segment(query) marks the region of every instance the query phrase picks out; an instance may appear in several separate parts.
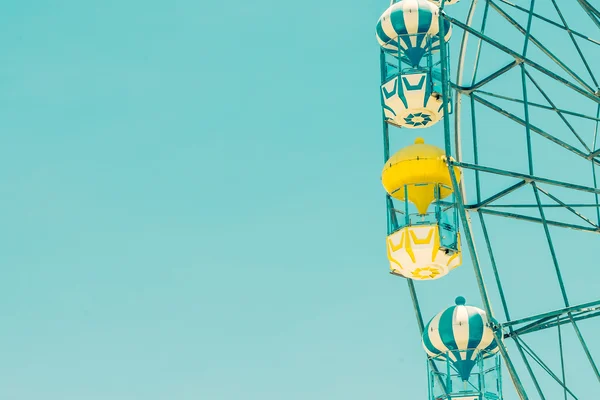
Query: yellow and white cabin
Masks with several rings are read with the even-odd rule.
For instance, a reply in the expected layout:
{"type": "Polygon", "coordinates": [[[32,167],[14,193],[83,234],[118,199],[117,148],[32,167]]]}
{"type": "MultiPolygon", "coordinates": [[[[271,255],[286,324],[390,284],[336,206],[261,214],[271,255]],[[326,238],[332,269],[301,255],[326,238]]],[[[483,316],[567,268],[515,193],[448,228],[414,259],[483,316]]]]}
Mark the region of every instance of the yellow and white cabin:
{"type": "Polygon", "coordinates": [[[405,227],[393,233],[387,237],[387,253],[390,264],[391,273],[415,280],[433,280],[444,276],[462,263],[459,234],[457,234],[456,250],[441,245],[444,233],[443,229],[440,237],[440,227],[436,225],[417,225],[405,227]]]}

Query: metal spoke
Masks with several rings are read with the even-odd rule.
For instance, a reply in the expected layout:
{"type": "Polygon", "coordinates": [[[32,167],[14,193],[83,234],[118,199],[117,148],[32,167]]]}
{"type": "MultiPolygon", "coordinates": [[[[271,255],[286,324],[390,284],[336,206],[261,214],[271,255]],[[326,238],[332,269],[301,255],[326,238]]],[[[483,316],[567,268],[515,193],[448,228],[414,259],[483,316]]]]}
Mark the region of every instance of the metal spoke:
{"type": "MultiPolygon", "coordinates": [[[[568,31],[579,37],[588,41],[595,44],[600,45],[600,41],[591,38],[583,34],[566,27],[539,14],[533,12],[533,16],[539,19],[557,27],[566,31],[568,31]]],[[[510,2],[506,0],[498,0],[502,3],[524,12],[528,13],[530,11],[525,8],[510,2]]]]}
{"type": "MultiPolygon", "coordinates": [[[[600,125],[600,120],[597,120],[595,126],[594,133],[594,137],[593,141],[592,148],[596,148],[598,136],[600,125]]],[[[591,165],[593,180],[594,188],[598,188],[596,172],[596,166],[592,161],[591,165]]],[[[600,199],[598,193],[595,193],[595,202],[597,206],[600,206],[600,199]]],[[[598,225],[600,225],[600,208],[597,208],[597,217],[598,225]]],[[[596,118],[600,117],[600,103],[597,107],[596,118]]]]}
{"type": "Polygon", "coordinates": [[[600,16],[598,15],[598,11],[596,10],[586,0],[578,0],[579,4],[581,5],[584,10],[597,26],[600,28],[600,16]]]}
{"type": "Polygon", "coordinates": [[[533,191],[537,202],[541,219],[544,227],[544,231],[546,236],[549,250],[551,255],[557,278],[565,306],[567,307],[570,305],[569,302],[561,272],[550,233],[546,219],[544,210],[541,206],[541,202],[538,189],[536,183],[532,182],[533,191]]]}
{"type": "Polygon", "coordinates": [[[520,173],[501,169],[466,163],[464,162],[448,161],[451,165],[463,168],[496,174],[531,181],[548,184],[550,185],[563,187],[580,191],[600,194],[600,189],[579,185],[569,183],[537,176],[520,173]]]}
{"type": "MultiPolygon", "coordinates": [[[[482,208],[477,211],[478,212],[485,214],[521,220],[529,222],[540,223],[545,223],[541,218],[532,217],[524,215],[517,214],[492,210],[484,208],[482,208]]],[[[600,233],[599,229],[590,227],[588,226],[584,226],[546,219],[546,223],[549,225],[564,228],[568,228],[576,230],[589,232],[600,233]]]]}
{"type": "MultiPolygon", "coordinates": [[[[594,204],[542,204],[542,207],[547,208],[566,208],[570,207],[572,208],[579,207],[592,208],[596,208],[600,207],[600,205],[594,204]]],[[[489,204],[484,207],[491,208],[536,208],[539,206],[536,204],[489,204]]],[[[479,208],[478,204],[474,204],[472,205],[467,205],[466,207],[471,210],[474,209],[479,208]]]]}
{"type": "Polygon", "coordinates": [[[599,227],[586,217],[569,206],[556,197],[551,194],[540,187],[538,185],[538,190],[546,195],[546,196],[555,201],[560,205],[565,208],[571,212],[575,215],[591,225],[596,228],[598,228],[599,227]]]}
{"type": "MultiPolygon", "coordinates": [[[[548,133],[540,128],[532,124],[528,124],[530,130],[572,152],[585,159],[589,159],[589,153],[586,153],[548,133]]],[[[501,114],[518,123],[524,126],[527,125],[526,121],[490,102],[475,94],[471,94],[476,101],[501,114]]],[[[594,162],[600,163],[600,161],[594,159],[594,162]]]]}
{"type": "MultiPolygon", "coordinates": [[[[478,43],[477,50],[471,83],[475,82],[476,77],[479,66],[480,59],[482,48],[482,40],[483,39],[479,38],[478,43]]],[[[489,2],[486,1],[485,4],[481,27],[481,34],[485,34],[486,27],[489,10],[489,2]]],[[[466,30],[465,33],[469,33],[466,30]]],[[[469,26],[472,24],[468,24],[469,26]]]]}
{"type": "Polygon", "coordinates": [[[501,198],[522,187],[528,183],[526,180],[523,180],[503,190],[472,206],[466,206],[470,209],[476,210],[482,207],[484,207],[497,200],[501,198]]]}
{"type": "Polygon", "coordinates": [[[514,339],[519,342],[525,349],[528,355],[546,372],[562,387],[575,399],[578,399],[573,393],[558,377],[536,353],[524,342],[522,338],[515,336],[514,339]]]}
{"type": "Polygon", "coordinates": [[[475,84],[468,87],[462,87],[457,85],[456,88],[465,94],[469,94],[502,75],[518,65],[518,61],[513,61],[495,72],[489,75],[485,78],[475,84]]]}
{"type": "Polygon", "coordinates": [[[559,322],[559,317],[557,317],[557,326],[558,335],[559,351],[561,364],[562,380],[565,386],[564,387],[564,399],[567,400],[566,375],[565,372],[565,364],[564,359],[563,344],[562,337],[561,326],[558,322],[559,322]]]}
{"type": "Polygon", "coordinates": [[[480,38],[484,41],[513,57],[519,62],[523,62],[547,76],[568,87],[578,93],[597,103],[600,103],[600,98],[597,97],[595,92],[584,89],[572,83],[535,62],[514,51],[461,22],[458,20],[447,15],[443,15],[443,17],[455,25],[463,29],[480,38]]]}
{"type": "MultiPolygon", "coordinates": [[[[529,33],[529,29],[524,28],[515,20],[511,17],[499,7],[492,0],[488,0],[490,4],[495,10],[518,30],[526,36],[526,40],[530,41],[551,59],[555,63],[583,87],[591,93],[595,93],[595,90],[580,77],[545,46],[529,33]]],[[[532,16],[530,13],[529,20],[531,20],[532,16]]],[[[522,55],[525,56],[525,51],[522,55]]]]}
{"type": "Polygon", "coordinates": [[[556,111],[561,119],[566,125],[573,134],[588,152],[592,151],[586,144],[573,127],[564,116],[556,107],[550,98],[534,78],[526,71],[524,71],[526,75],[542,95],[548,103],[552,108],[552,109],[556,111]]]}
{"type": "MultiPolygon", "coordinates": [[[[499,291],[502,306],[504,313],[506,319],[510,319],[510,315],[504,291],[501,282],[495,258],[492,250],[491,243],[488,233],[487,227],[482,213],[478,213],[485,240],[493,271],[496,285],[499,291]]],[[[523,349],[519,343],[516,343],[519,353],[538,392],[543,399],[544,397],[538,382],[523,349]]],[[[513,327],[508,327],[509,331],[512,332],[513,327]]]]}
{"type": "Polygon", "coordinates": [[[555,317],[570,313],[582,313],[595,311],[600,310],[600,300],[590,302],[586,303],[568,307],[552,311],[523,318],[516,320],[509,321],[501,324],[502,328],[509,327],[534,321],[536,325],[539,324],[539,321],[546,320],[551,320],[555,317]]]}
{"type": "Polygon", "coordinates": [[[598,83],[585,57],[582,52],[580,47],[575,39],[573,32],[570,29],[566,21],[555,0],[551,0],[560,18],[563,25],[565,26],[573,44],[577,51],[589,74],[593,81],[595,86],[598,87],[598,83]]]}
{"type": "Polygon", "coordinates": [[[600,382],[600,372],[589,350],[589,348],[576,322],[573,318],[569,312],[569,318],[571,323],[582,346],[588,360],[595,374],[598,381],[600,382]]]}
{"type": "MultiPolygon", "coordinates": [[[[455,120],[454,122],[456,158],[458,161],[462,161],[461,119],[462,99],[463,95],[457,94],[455,101],[455,120]]],[[[470,34],[464,30],[459,55],[459,60],[464,60],[466,54],[469,35],[470,34]]],[[[477,5],[477,0],[471,2],[466,22],[468,25],[472,25],[472,21],[477,5]]],[[[464,66],[464,62],[462,61],[457,64],[457,70],[456,81],[458,85],[462,85],[464,66]]]]}
{"type": "MultiPolygon", "coordinates": [[[[532,102],[529,102],[529,106],[558,112],[565,114],[587,119],[595,121],[600,121],[600,118],[586,115],[579,113],[563,109],[556,108],[554,107],[532,102]]],[[[506,96],[501,95],[494,93],[481,90],[478,89],[473,92],[477,94],[482,94],[488,96],[497,98],[513,102],[523,103],[523,100],[506,96]]]]}

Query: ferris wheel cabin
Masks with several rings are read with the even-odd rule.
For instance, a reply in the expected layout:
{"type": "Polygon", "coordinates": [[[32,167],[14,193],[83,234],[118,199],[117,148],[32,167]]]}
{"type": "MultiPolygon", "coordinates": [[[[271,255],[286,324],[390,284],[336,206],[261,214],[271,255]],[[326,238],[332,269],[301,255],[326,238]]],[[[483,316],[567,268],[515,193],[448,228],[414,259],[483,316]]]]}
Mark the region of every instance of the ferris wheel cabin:
{"type": "MultiPolygon", "coordinates": [[[[451,179],[443,150],[433,145],[425,144],[423,138],[417,138],[414,144],[400,150],[387,161],[382,172],[382,183],[389,196],[388,201],[392,203],[396,200],[398,204],[389,206],[388,235],[386,241],[391,273],[415,280],[433,280],[444,276],[461,264],[462,258],[458,228],[458,216],[451,186],[451,179]]],[[[453,167],[455,175],[460,176],[459,168],[453,167]]]]}
{"type": "MultiPolygon", "coordinates": [[[[377,24],[377,39],[381,47],[381,102],[386,122],[399,127],[414,128],[426,128],[432,126],[443,117],[443,98],[439,27],[438,22],[439,10],[437,6],[425,0],[396,2],[384,12],[377,24]]],[[[446,24],[444,41],[450,40],[452,31],[451,24],[446,24]]],[[[451,91],[448,87],[447,104],[451,104],[451,91]]]]}
{"type": "Polygon", "coordinates": [[[430,361],[428,365],[429,373],[429,400],[502,400],[501,360],[498,354],[499,349],[494,337],[492,325],[485,311],[476,307],[466,305],[465,297],[460,296],[455,299],[455,305],[444,310],[431,319],[425,328],[422,337],[422,345],[427,354],[430,361]]]}

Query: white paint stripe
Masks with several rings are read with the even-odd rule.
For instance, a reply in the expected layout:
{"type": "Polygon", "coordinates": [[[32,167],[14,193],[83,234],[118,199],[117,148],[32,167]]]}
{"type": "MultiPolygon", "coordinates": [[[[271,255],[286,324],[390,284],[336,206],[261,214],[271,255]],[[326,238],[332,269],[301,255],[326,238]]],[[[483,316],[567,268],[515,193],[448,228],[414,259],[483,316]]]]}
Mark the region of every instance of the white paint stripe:
{"type": "Polygon", "coordinates": [[[415,36],[409,36],[409,38],[411,45],[413,48],[417,47],[417,41],[416,43],[417,37],[415,36]]]}
{"type": "Polygon", "coordinates": [[[430,35],[437,35],[439,32],[439,27],[438,12],[434,12],[436,13],[433,13],[431,23],[427,33],[430,35]]]}
{"type": "Polygon", "coordinates": [[[394,39],[398,36],[393,27],[391,20],[391,8],[386,11],[382,17],[382,21],[381,25],[382,29],[386,35],[392,39],[394,39]]]}
{"type": "MultiPolygon", "coordinates": [[[[457,306],[454,311],[453,320],[453,331],[454,339],[457,344],[458,350],[467,350],[468,346],[469,338],[469,317],[467,309],[465,306],[457,306]]],[[[466,353],[462,352],[460,354],[461,359],[466,359],[466,353]]]]}
{"type": "MultiPolygon", "coordinates": [[[[442,353],[446,353],[450,350],[446,346],[442,341],[439,331],[439,322],[443,312],[438,314],[437,314],[431,322],[428,333],[430,341],[435,348],[442,353]]],[[[450,357],[452,361],[456,361],[456,358],[450,352],[450,357]]]]}
{"type": "Polygon", "coordinates": [[[425,350],[428,355],[429,356],[433,358],[434,357],[439,356],[436,354],[432,353],[424,346],[423,346],[425,350]]]}
{"type": "Polygon", "coordinates": [[[491,344],[494,339],[494,335],[492,329],[487,326],[488,322],[487,316],[485,312],[482,310],[478,310],[478,312],[481,316],[483,320],[484,326],[483,336],[482,339],[477,347],[477,348],[482,350],[484,349],[491,344]]]}
{"type": "Polygon", "coordinates": [[[452,24],[449,24],[449,26],[446,32],[445,39],[445,41],[449,41],[452,35],[452,24]]]}
{"type": "Polygon", "coordinates": [[[403,6],[404,14],[404,20],[406,28],[408,34],[413,34],[417,33],[418,27],[419,5],[417,0],[405,0],[402,2],[406,4],[403,6]]]}

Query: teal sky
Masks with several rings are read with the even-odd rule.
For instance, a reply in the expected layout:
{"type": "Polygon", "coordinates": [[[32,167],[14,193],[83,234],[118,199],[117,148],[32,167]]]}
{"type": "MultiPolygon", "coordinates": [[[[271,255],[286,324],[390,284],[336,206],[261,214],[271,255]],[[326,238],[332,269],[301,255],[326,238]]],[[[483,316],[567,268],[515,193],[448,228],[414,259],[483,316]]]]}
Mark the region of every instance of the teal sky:
{"type": "MultiPolygon", "coordinates": [[[[426,367],[405,281],[389,276],[385,251],[385,207],[379,176],[382,162],[378,51],[373,27],[388,2],[298,1],[215,2],[138,0],[116,1],[7,1],[0,14],[0,232],[2,277],[0,281],[0,398],[20,400],[187,400],[414,399],[426,397],[426,367]]],[[[592,300],[599,276],[593,252],[597,237],[557,230],[557,241],[564,260],[576,266],[567,277],[575,302],[592,300]]],[[[514,286],[511,308],[518,309],[529,302],[538,277],[524,272],[525,266],[549,261],[539,225],[530,233],[542,242],[540,251],[508,244],[510,236],[529,228],[510,224],[497,226],[499,259],[517,259],[523,268],[506,269],[505,280],[523,283],[523,291],[514,286]]],[[[461,295],[481,306],[469,259],[446,281],[420,286],[425,316],[434,316],[461,295]]],[[[558,292],[549,282],[549,290],[532,313],[560,307],[558,292]]],[[[554,163],[555,173],[565,179],[579,176],[554,163]]],[[[469,1],[465,0],[448,13],[463,16],[469,1]]],[[[441,144],[440,125],[425,136],[441,144]]],[[[493,70],[500,61],[490,57],[481,66],[493,70]]],[[[490,137],[503,133],[500,126],[489,125],[490,137]]],[[[397,140],[404,146],[414,139],[413,133],[397,140]]],[[[591,337],[600,333],[597,323],[586,332],[591,337]]]]}

